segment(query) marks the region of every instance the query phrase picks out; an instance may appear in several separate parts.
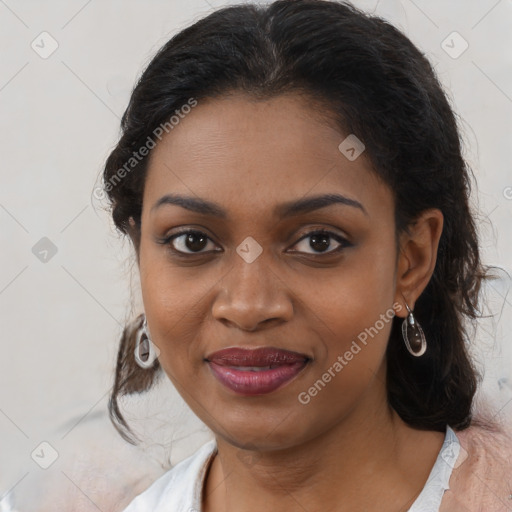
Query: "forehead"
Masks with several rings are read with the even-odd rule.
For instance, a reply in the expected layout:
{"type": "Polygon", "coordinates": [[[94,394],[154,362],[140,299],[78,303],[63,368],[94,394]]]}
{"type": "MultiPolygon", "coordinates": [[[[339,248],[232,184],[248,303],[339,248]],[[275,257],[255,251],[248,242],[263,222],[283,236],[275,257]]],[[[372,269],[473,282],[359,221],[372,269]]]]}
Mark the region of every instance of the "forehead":
{"type": "Polygon", "coordinates": [[[368,206],[369,211],[392,207],[390,190],[376,176],[365,153],[351,160],[338,148],[350,134],[343,134],[317,105],[298,95],[285,95],[265,100],[255,100],[243,94],[200,101],[188,114],[182,116],[179,122],[152,151],[147,173],[143,204],[146,211],[164,194],[173,193],[210,199],[223,204],[234,213],[265,211],[271,205],[306,196],[330,193],[341,193],[368,206]]]}

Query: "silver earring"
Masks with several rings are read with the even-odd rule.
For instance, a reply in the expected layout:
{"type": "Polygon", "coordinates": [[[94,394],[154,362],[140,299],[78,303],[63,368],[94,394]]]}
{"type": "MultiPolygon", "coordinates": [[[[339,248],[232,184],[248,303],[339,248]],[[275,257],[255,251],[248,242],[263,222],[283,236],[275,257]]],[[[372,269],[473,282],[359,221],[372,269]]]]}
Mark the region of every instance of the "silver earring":
{"type": "Polygon", "coordinates": [[[402,333],[405,344],[410,354],[416,357],[420,357],[426,352],[427,344],[424,333],[421,327],[414,317],[413,313],[405,302],[408,313],[408,316],[404,320],[402,324],[402,333]]]}
{"type": "Polygon", "coordinates": [[[147,369],[153,366],[154,362],[159,357],[159,351],[158,349],[151,340],[149,336],[146,318],[145,318],[142,326],[138,332],[135,350],[135,360],[140,367],[147,369]]]}

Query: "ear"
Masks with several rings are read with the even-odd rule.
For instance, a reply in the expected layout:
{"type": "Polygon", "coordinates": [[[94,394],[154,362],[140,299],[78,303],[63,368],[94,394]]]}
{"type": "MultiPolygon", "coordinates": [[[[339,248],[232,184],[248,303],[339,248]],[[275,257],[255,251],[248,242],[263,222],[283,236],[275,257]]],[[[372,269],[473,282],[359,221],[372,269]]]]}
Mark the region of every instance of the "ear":
{"type": "Polygon", "coordinates": [[[402,233],[400,237],[400,246],[397,264],[395,302],[403,306],[396,312],[397,316],[406,317],[408,313],[405,304],[406,300],[410,309],[414,311],[414,304],[425,288],[430,280],[436,264],[438,247],[443,227],[443,213],[438,209],[424,210],[420,215],[408,228],[407,232],[402,233]]]}

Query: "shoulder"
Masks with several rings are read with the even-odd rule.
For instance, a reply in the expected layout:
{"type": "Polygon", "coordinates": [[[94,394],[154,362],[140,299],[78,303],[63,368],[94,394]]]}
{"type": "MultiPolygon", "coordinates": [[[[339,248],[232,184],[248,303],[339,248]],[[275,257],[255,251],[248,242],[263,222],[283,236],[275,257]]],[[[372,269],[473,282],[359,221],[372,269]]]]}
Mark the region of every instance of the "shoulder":
{"type": "Polygon", "coordinates": [[[495,424],[487,426],[473,425],[462,431],[454,430],[460,444],[460,449],[458,457],[453,467],[448,489],[445,494],[442,503],[441,512],[448,511],[452,512],[463,511],[508,512],[512,507],[512,430],[508,427],[495,424]]]}
{"type": "Polygon", "coordinates": [[[172,510],[182,510],[199,509],[203,480],[207,468],[216,451],[216,443],[214,439],[204,445],[191,456],[182,461],[159,478],[147,489],[136,497],[122,512],[146,512],[150,510],[154,512],[162,512],[172,510]]]}

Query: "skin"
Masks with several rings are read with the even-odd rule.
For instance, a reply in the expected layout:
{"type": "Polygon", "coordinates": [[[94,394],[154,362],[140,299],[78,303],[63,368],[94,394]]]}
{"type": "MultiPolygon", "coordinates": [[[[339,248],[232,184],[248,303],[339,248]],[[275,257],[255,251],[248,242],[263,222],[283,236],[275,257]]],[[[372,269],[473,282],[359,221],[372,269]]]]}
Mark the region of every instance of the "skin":
{"type": "Polygon", "coordinates": [[[386,399],[386,348],[392,323],[388,322],[308,404],[301,404],[297,395],[309,389],[349,348],[358,335],[398,303],[394,310],[399,317],[406,317],[405,299],[411,309],[428,283],[434,269],[443,220],[440,210],[426,210],[407,234],[401,235],[399,254],[395,246],[394,204],[391,190],[373,172],[365,153],[351,162],[337,148],[346,136],[303,97],[290,94],[259,102],[239,93],[202,101],[153,149],[144,190],[138,259],[144,305],[151,338],[160,351],[159,363],[190,407],[214,432],[219,450],[210,467],[204,486],[203,507],[207,512],[260,510],[355,511],[374,510],[377,502],[381,512],[407,510],[425,484],[444,439],[445,434],[409,428],[389,406],[386,399]],[[204,357],[216,350],[235,346],[252,348],[270,346],[303,353],[312,358],[304,370],[285,386],[269,394],[249,397],[235,394],[215,379],[204,357]],[[357,200],[365,209],[339,203],[283,219],[273,213],[276,205],[318,195],[335,193],[357,200]],[[178,194],[211,201],[226,211],[226,219],[191,211],[172,203],[153,208],[165,194],[178,194]],[[177,232],[179,227],[198,230],[208,237],[206,245],[187,245],[185,235],[165,245],[160,241],[177,232]],[[250,264],[235,251],[249,235],[264,251],[250,264]],[[324,249],[305,235],[321,228],[333,232],[324,249]],[[172,252],[173,247],[186,253],[181,259],[172,252]],[[350,246],[335,239],[336,234],[348,240],[350,246]]]}

